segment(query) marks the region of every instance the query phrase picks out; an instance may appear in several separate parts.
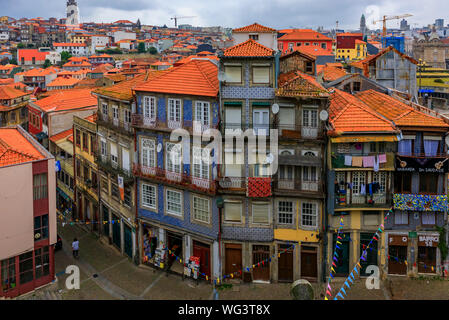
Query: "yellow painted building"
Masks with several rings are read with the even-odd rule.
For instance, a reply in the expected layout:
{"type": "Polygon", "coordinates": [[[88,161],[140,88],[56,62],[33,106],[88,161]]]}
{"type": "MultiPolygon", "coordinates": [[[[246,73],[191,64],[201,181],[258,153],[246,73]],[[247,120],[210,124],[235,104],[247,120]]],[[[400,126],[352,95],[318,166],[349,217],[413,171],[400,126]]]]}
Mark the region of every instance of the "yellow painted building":
{"type": "Polygon", "coordinates": [[[367,56],[367,46],[366,42],[358,40],[355,40],[355,44],[354,48],[346,49],[341,49],[337,48],[336,51],[336,57],[348,61],[359,61],[365,59],[367,56]]]}

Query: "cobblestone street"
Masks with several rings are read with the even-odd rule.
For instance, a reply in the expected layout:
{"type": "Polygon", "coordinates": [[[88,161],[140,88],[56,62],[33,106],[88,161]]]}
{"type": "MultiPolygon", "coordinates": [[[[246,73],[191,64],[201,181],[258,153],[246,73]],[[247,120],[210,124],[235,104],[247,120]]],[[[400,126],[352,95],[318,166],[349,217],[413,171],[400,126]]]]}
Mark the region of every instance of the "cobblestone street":
{"type": "MultiPolygon", "coordinates": [[[[169,299],[179,300],[209,300],[214,299],[213,286],[204,282],[197,283],[188,279],[184,280],[178,275],[169,274],[146,266],[137,266],[129,259],[123,256],[114,248],[99,241],[96,236],[78,227],[66,226],[62,229],[59,225],[59,233],[63,239],[63,249],[56,252],[56,267],[57,281],[49,285],[18,298],[24,300],[161,300],[169,299]],[[65,283],[68,276],[65,272],[66,267],[73,264],[80,267],[80,290],[66,290],[65,283]],[[76,261],[72,256],[70,242],[75,236],[80,240],[80,257],[76,261]]],[[[400,277],[393,277],[381,283],[380,290],[368,290],[365,286],[365,279],[358,279],[347,293],[346,300],[413,300],[418,299],[449,300],[449,281],[440,279],[408,279],[400,277]]],[[[248,284],[230,283],[217,290],[219,300],[290,300],[290,283],[268,284],[252,283],[248,284]]],[[[324,284],[311,283],[315,291],[315,299],[323,299],[324,284]]],[[[332,282],[333,294],[337,292],[343,284],[343,279],[336,279],[332,282]]]]}

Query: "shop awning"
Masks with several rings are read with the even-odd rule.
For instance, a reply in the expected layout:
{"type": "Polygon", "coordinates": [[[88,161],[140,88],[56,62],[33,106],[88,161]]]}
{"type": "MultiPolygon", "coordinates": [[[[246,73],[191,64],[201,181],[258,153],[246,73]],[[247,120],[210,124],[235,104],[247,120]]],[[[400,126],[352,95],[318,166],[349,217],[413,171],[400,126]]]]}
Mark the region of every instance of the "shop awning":
{"type": "Polygon", "coordinates": [[[345,136],[333,138],[331,138],[331,142],[334,143],[347,143],[366,142],[394,142],[398,141],[397,136],[392,135],[386,136],[376,136],[374,135],[370,136],[366,135],[368,136],[345,136]]]}

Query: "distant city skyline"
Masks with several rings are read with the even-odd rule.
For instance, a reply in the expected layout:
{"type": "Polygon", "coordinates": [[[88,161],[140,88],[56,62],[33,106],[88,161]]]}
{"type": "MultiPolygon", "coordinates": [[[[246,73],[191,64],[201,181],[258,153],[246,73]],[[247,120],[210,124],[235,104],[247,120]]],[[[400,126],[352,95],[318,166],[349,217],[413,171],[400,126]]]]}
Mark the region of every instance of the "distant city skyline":
{"type": "MultiPolygon", "coordinates": [[[[340,29],[358,29],[361,15],[365,14],[367,27],[371,29],[381,29],[381,23],[373,25],[373,20],[384,15],[398,15],[409,13],[414,15],[407,19],[411,28],[427,26],[434,23],[436,19],[444,19],[445,27],[449,22],[449,4],[436,0],[427,0],[424,7],[421,0],[399,0],[394,2],[390,1],[361,0],[355,3],[351,0],[342,0],[338,2],[331,0],[285,0],[256,2],[247,0],[234,0],[215,2],[200,0],[192,0],[187,3],[180,0],[173,0],[169,2],[160,0],[83,0],[77,0],[80,11],[80,22],[108,23],[123,19],[135,22],[140,18],[141,24],[174,27],[174,22],[170,18],[174,16],[195,16],[195,18],[179,19],[178,24],[189,24],[195,26],[220,26],[233,28],[257,22],[277,29],[288,28],[315,28],[322,26],[326,29],[332,29],[336,27],[336,20],[340,29]]],[[[51,17],[60,18],[65,17],[66,0],[34,0],[30,6],[30,0],[0,0],[3,4],[2,9],[2,15],[6,15],[17,19],[42,17],[46,19],[51,17]]],[[[400,28],[400,19],[387,22],[388,28],[400,28]]]]}

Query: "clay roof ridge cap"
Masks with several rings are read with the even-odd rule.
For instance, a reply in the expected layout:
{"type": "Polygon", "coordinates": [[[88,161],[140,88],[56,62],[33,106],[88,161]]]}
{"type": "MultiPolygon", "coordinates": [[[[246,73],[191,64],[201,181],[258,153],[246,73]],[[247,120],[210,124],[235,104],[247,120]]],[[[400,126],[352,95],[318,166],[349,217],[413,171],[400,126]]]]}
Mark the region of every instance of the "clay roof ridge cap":
{"type": "MultiPolygon", "coordinates": [[[[193,62],[194,62],[196,66],[196,67],[201,73],[206,80],[210,85],[210,86],[217,90],[220,88],[218,88],[213,84],[209,78],[200,67],[199,64],[202,62],[198,62],[194,60],[190,61],[193,62]]],[[[213,62],[208,61],[208,63],[210,63],[214,65],[215,68],[215,64],[211,63],[213,62]]],[[[204,59],[203,61],[205,61],[204,59]]]]}

